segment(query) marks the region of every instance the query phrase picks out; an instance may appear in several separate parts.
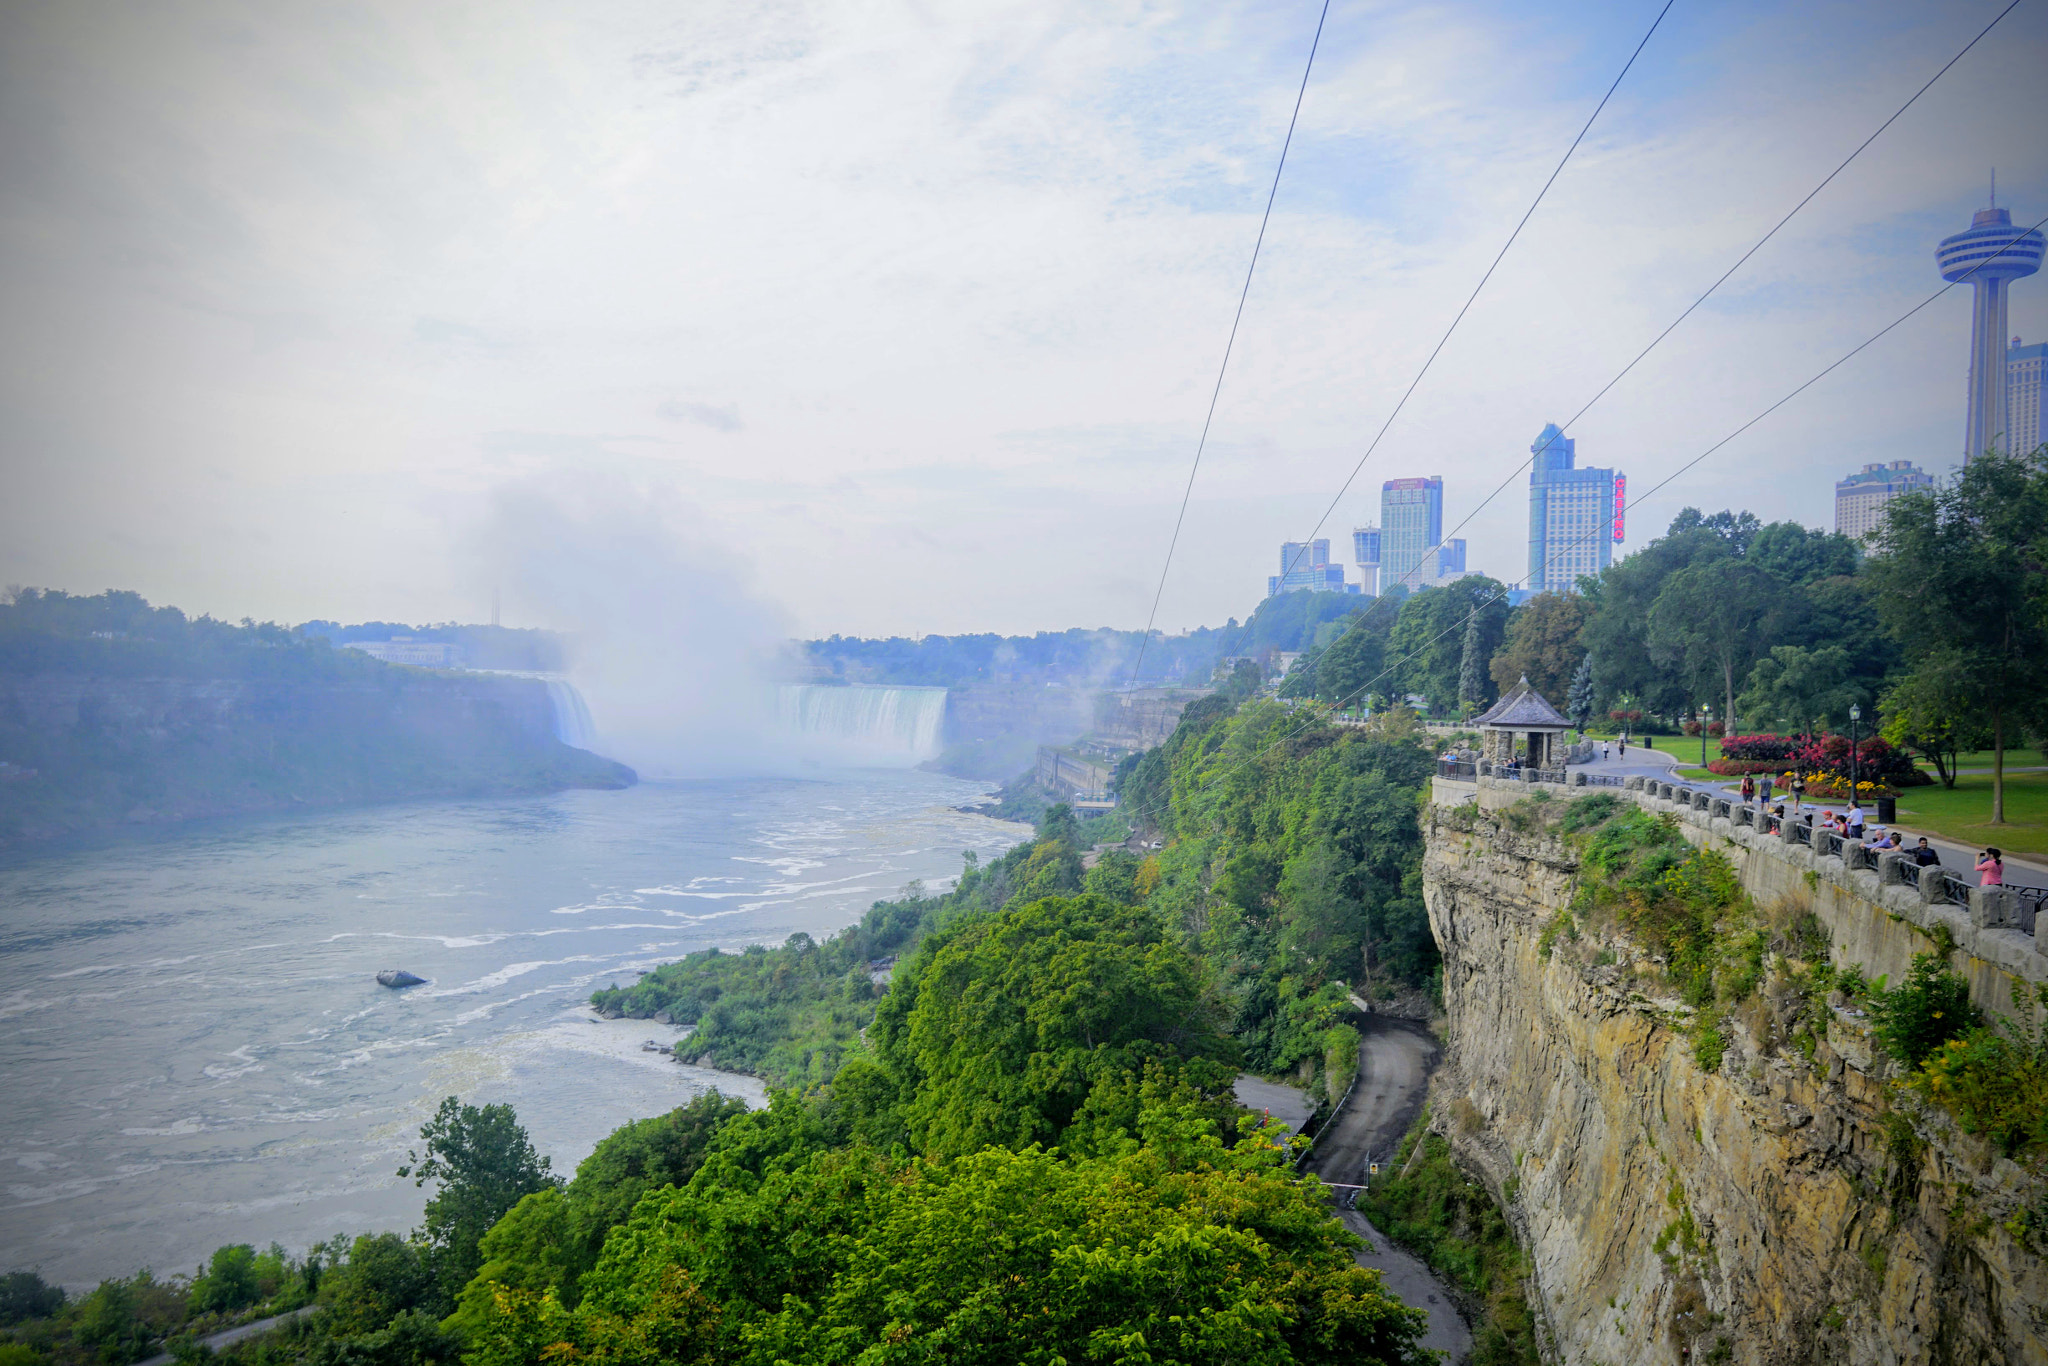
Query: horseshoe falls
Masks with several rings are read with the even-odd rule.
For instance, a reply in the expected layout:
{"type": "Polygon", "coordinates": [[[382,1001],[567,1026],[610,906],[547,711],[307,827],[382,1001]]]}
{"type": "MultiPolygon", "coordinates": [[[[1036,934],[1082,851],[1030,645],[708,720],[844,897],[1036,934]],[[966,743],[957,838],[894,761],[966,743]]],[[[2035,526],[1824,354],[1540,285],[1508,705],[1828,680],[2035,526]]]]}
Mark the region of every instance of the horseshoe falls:
{"type": "Polygon", "coordinates": [[[546,686],[552,710],[555,736],[560,742],[579,749],[592,750],[596,742],[596,733],[590,712],[581,693],[573,684],[561,679],[547,679],[546,686]]]}
{"type": "Polygon", "coordinates": [[[940,687],[831,686],[781,685],[777,697],[779,726],[810,757],[871,765],[908,766],[933,757],[939,752],[948,690],[940,687]]]}

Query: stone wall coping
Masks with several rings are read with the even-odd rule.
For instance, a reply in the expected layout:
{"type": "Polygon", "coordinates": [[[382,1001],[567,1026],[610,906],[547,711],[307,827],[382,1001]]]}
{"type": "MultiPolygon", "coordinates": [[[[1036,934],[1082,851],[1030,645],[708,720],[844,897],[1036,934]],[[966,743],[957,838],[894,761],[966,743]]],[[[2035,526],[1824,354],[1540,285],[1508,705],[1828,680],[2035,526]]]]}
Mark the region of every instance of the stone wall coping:
{"type": "MultiPolygon", "coordinates": [[[[1959,949],[2029,983],[2048,982],[2048,938],[2021,928],[2017,896],[2008,889],[1973,888],[1968,908],[1936,899],[1931,879],[1927,888],[1885,882],[1883,869],[1850,869],[1838,854],[1817,855],[1812,848],[1691,804],[1704,795],[1710,800],[1725,795],[1708,788],[1651,778],[1631,778],[1625,788],[1600,787],[1647,810],[1673,814],[1697,844],[1715,836],[1824,882],[1890,916],[1903,919],[1927,931],[1946,925],[1959,949]]],[[[1586,787],[1479,776],[1471,779],[1435,778],[1433,796],[1436,805],[1453,806],[1476,799],[1482,810],[1497,810],[1538,791],[1563,800],[1589,795],[1586,787]]],[[[1982,1001],[1978,1004],[2003,1013],[2010,1003],[1982,1001]]]]}

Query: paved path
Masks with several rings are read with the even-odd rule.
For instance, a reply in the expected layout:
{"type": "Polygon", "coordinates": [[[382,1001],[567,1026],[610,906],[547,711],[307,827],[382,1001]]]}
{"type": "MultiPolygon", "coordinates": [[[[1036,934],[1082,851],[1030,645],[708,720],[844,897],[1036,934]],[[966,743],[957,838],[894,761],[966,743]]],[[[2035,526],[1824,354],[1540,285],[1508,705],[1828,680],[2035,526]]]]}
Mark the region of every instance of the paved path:
{"type": "Polygon", "coordinates": [[[1297,1087],[1267,1081],[1248,1074],[1241,1074],[1234,1084],[1234,1093],[1239,1103],[1252,1110],[1262,1112],[1279,1121],[1292,1133],[1298,1133],[1313,1111],[1314,1103],[1310,1096],[1297,1087]]]}
{"type": "MultiPolygon", "coordinates": [[[[1436,1041],[1421,1025],[1380,1015],[1367,1015],[1361,1024],[1360,1076],[1347,1105],[1322,1132],[1307,1167],[1329,1183],[1358,1184],[1372,1159],[1385,1163],[1420,1112],[1438,1052],[1436,1041]]],[[[1448,1362],[1462,1362],[1473,1346],[1469,1330],[1443,1285],[1421,1260],[1392,1244],[1357,1210],[1340,1210],[1345,1225],[1367,1240],[1370,1249],[1357,1254],[1358,1265],[1380,1269],[1390,1290],[1408,1304],[1428,1310],[1431,1323],[1421,1345],[1448,1353],[1448,1362]]]]}
{"type": "MultiPolygon", "coordinates": [[[[311,1310],[305,1308],[231,1328],[200,1339],[201,1344],[216,1352],[231,1344],[275,1329],[311,1310]]],[[[167,1366],[175,1360],[170,1353],[162,1353],[140,1362],[136,1366],[167,1366]]]]}

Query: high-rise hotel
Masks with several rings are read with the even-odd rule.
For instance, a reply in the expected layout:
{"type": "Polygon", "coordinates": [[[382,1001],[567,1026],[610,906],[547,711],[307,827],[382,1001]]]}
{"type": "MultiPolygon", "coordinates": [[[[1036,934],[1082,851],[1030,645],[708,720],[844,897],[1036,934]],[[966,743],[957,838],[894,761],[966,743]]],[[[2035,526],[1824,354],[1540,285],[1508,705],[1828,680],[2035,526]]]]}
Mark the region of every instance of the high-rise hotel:
{"type": "Polygon", "coordinates": [[[2026,455],[2043,443],[2042,408],[2044,371],[2048,371],[2048,344],[2023,345],[2019,337],[2014,337],[2006,353],[2007,387],[2007,448],[2011,454],[2026,455]]]}
{"type": "Polygon", "coordinates": [[[1576,591],[1580,577],[1597,573],[1612,564],[1612,546],[1625,538],[1625,477],[1611,469],[1580,469],[1575,467],[1575,439],[1566,437],[1555,424],[1547,424],[1531,448],[1534,457],[1530,477],[1528,591],[1532,593],[1576,591]]]}
{"type": "Polygon", "coordinates": [[[1383,592],[1401,584],[1413,591],[1438,578],[1438,546],[1442,536],[1443,481],[1439,476],[1402,478],[1385,481],[1382,492],[1380,544],[1383,592]]]}

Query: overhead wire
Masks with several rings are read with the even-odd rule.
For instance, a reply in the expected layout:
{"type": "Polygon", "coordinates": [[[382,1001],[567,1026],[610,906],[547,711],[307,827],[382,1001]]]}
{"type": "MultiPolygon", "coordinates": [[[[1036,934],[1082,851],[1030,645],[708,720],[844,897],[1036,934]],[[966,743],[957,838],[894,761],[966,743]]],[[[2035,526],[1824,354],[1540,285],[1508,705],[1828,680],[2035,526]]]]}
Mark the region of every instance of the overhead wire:
{"type": "Polygon", "coordinates": [[[1156,617],[1215,413],[1267,229],[1331,2],[1324,0],[1322,6],[1257,235],[1226,342],[1160,576],[1131,675],[1135,686],[1156,617]]]}
{"type": "Polygon", "coordinates": [[[1480,279],[1401,396],[1309,534],[1294,557],[1295,565],[1286,566],[1282,573],[1291,572],[1310,543],[1326,523],[1390,429],[1535,212],[1672,7],[1676,0],[1667,0],[1557,164],[1480,279]]]}
{"type": "Polygon", "coordinates": [[[1545,439],[1480,502],[1461,521],[1424,552],[1416,567],[1402,576],[1405,582],[1530,466],[1685,321],[1711,297],[1921,97],[2022,2],[2013,0],[2006,6],[1792,208],[1586,402],[1559,429],[1556,436],[1545,439]]]}
{"type": "MultiPolygon", "coordinates": [[[[2013,241],[1925,298],[1665,476],[1661,481],[1632,498],[1624,507],[1631,510],[1793,400],[1987,266],[2007,254],[2019,238],[2048,224],[2046,216],[2016,233],[2013,241]]],[[[1374,686],[1392,675],[1399,668],[1419,658],[1424,649],[1465,628],[1462,619],[1421,643],[1414,651],[1389,664],[1369,680],[1329,704],[1332,710],[1340,710],[1370,693],[1374,686]]],[[[1253,752],[1204,777],[1205,786],[1259,759],[1322,721],[1320,714],[1312,711],[1303,722],[1253,752]]],[[[1473,612],[1492,605],[1508,595],[1504,586],[1471,606],[1473,612]]],[[[1575,541],[1565,543],[1566,549],[1577,545],[1575,541]]]]}

